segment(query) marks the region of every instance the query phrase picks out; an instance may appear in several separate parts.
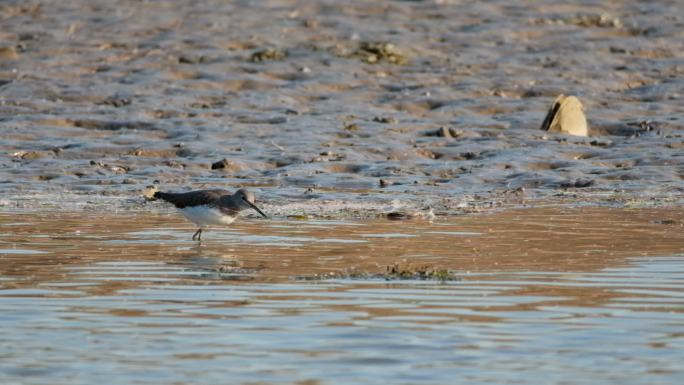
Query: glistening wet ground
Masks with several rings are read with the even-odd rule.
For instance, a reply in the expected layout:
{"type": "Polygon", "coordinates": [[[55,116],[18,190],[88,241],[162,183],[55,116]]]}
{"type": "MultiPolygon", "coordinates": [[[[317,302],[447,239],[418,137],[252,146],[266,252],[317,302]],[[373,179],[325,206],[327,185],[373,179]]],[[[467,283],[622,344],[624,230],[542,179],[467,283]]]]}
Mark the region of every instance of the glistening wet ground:
{"type": "Polygon", "coordinates": [[[104,214],[100,212],[3,212],[0,216],[0,382],[4,384],[209,384],[224,383],[247,384],[491,384],[680,384],[684,379],[684,212],[680,209],[570,209],[549,207],[414,221],[241,220],[227,229],[206,232],[201,246],[189,241],[194,229],[174,214],[104,214]],[[399,279],[390,271],[445,270],[444,279],[399,279]]]}
{"type": "Polygon", "coordinates": [[[81,202],[94,197],[132,197],[155,180],[163,190],[257,186],[257,196],[282,207],[299,201],[322,212],[339,212],[355,202],[366,212],[396,199],[411,207],[429,203],[439,212],[459,212],[463,202],[483,205],[521,187],[529,196],[547,198],[569,190],[588,201],[624,203],[634,197],[682,202],[684,129],[684,15],[679,1],[537,1],[533,2],[436,0],[420,1],[337,0],[201,1],[74,0],[70,2],[10,0],[0,6],[0,206],[18,207],[16,199],[41,196],[24,204],[81,202]],[[585,106],[593,137],[582,138],[546,133],[538,130],[551,103],[560,93],[578,96],[585,106]],[[402,55],[370,54],[369,48],[390,44],[402,55]]]}

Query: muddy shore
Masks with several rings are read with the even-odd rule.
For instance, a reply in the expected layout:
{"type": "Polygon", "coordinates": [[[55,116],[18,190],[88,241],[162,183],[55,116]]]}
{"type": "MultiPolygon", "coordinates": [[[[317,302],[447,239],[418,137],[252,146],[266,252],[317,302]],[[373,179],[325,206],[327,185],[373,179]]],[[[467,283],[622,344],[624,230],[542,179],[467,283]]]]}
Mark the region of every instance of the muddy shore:
{"type": "Polygon", "coordinates": [[[646,206],[681,205],[684,188],[684,105],[681,92],[684,87],[684,16],[677,1],[566,4],[557,0],[517,6],[503,0],[480,3],[453,1],[357,1],[350,4],[333,1],[200,2],[180,1],[92,1],[59,2],[7,1],[0,6],[0,207],[25,209],[54,208],[136,209],[143,203],[139,192],[151,183],[167,190],[251,186],[273,215],[354,215],[431,207],[439,214],[531,204],[646,206]],[[549,106],[560,93],[578,96],[585,105],[591,136],[575,137],[538,130],[549,106]]]}

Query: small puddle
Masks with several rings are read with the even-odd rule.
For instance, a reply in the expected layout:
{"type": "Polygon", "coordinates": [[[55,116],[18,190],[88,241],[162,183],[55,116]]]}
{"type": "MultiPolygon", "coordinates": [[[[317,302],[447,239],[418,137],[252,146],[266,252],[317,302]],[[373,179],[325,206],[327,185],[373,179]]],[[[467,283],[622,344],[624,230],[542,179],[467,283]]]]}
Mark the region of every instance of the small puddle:
{"type": "Polygon", "coordinates": [[[477,382],[520,382],[546,385],[549,378],[597,377],[608,383],[639,379],[645,383],[662,383],[683,375],[684,350],[684,211],[663,209],[541,208],[415,221],[242,220],[227,228],[205,231],[201,245],[190,240],[195,229],[175,214],[164,215],[80,213],[0,213],[0,357],[0,378],[3,383],[45,382],[57,376],[78,384],[94,383],[106,375],[110,384],[129,384],[148,377],[152,383],[224,384],[223,373],[230,372],[230,383],[303,383],[320,384],[453,383],[456,377],[477,382]],[[447,272],[426,276],[415,272],[447,272]]]}

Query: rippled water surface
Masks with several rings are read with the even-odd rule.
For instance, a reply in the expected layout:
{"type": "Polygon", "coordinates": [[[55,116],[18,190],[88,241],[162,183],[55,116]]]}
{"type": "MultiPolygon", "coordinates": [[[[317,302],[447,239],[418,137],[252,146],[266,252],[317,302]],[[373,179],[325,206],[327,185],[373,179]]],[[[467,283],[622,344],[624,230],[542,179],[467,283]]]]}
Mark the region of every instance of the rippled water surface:
{"type": "Polygon", "coordinates": [[[4,384],[215,384],[219,383],[360,384],[461,384],[482,383],[555,384],[680,384],[684,379],[684,243],[682,210],[639,210],[542,208],[416,221],[243,220],[228,229],[206,231],[201,246],[189,240],[194,229],[172,214],[31,213],[5,212],[0,215],[0,382],[4,384]],[[449,269],[450,280],[382,279],[388,267],[449,269]]]}

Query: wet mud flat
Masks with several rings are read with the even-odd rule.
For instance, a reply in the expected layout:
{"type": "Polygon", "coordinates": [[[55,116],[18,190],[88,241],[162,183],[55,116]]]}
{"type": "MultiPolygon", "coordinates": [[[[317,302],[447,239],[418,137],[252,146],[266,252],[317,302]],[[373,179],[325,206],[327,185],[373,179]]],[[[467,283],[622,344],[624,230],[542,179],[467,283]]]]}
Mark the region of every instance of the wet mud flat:
{"type": "Polygon", "coordinates": [[[0,375],[2,383],[91,384],[106,377],[111,384],[213,383],[272,384],[426,383],[430,384],[483,383],[565,384],[569,378],[577,384],[677,384],[684,375],[681,365],[684,354],[684,212],[680,209],[633,209],[545,207],[421,220],[261,220],[244,218],[228,228],[205,232],[202,244],[190,241],[194,228],[172,213],[4,211],[0,215],[0,375]]]}
{"type": "Polygon", "coordinates": [[[428,205],[443,213],[497,205],[524,190],[525,199],[562,200],[626,206],[680,203],[684,184],[682,160],[684,19],[677,1],[566,4],[557,0],[514,5],[507,1],[471,2],[449,1],[333,1],[197,2],[175,1],[4,1],[0,8],[0,205],[11,208],[35,208],[46,203],[76,205],[95,200],[107,208],[132,206],[140,190],[154,182],[166,189],[253,186],[261,197],[285,214],[303,214],[303,207],[315,207],[318,214],[373,210],[396,204],[420,209],[428,205]],[[579,96],[589,120],[590,137],[573,137],[538,130],[549,106],[560,93],[579,96]]]}
{"type": "Polygon", "coordinates": [[[193,383],[386,384],[520,383],[525,384],[681,384],[684,377],[683,215],[684,18],[678,1],[563,2],[359,1],[28,1],[0,2],[0,383],[127,384],[193,383]],[[139,193],[151,183],[163,190],[250,187],[272,221],[243,218],[229,228],[208,231],[201,246],[189,240],[195,229],[164,205],[144,202],[139,193]],[[540,131],[548,107],[562,93],[580,98],[589,121],[588,138],[540,131]],[[389,221],[408,212],[427,213],[432,208],[437,218],[389,221]]]}

